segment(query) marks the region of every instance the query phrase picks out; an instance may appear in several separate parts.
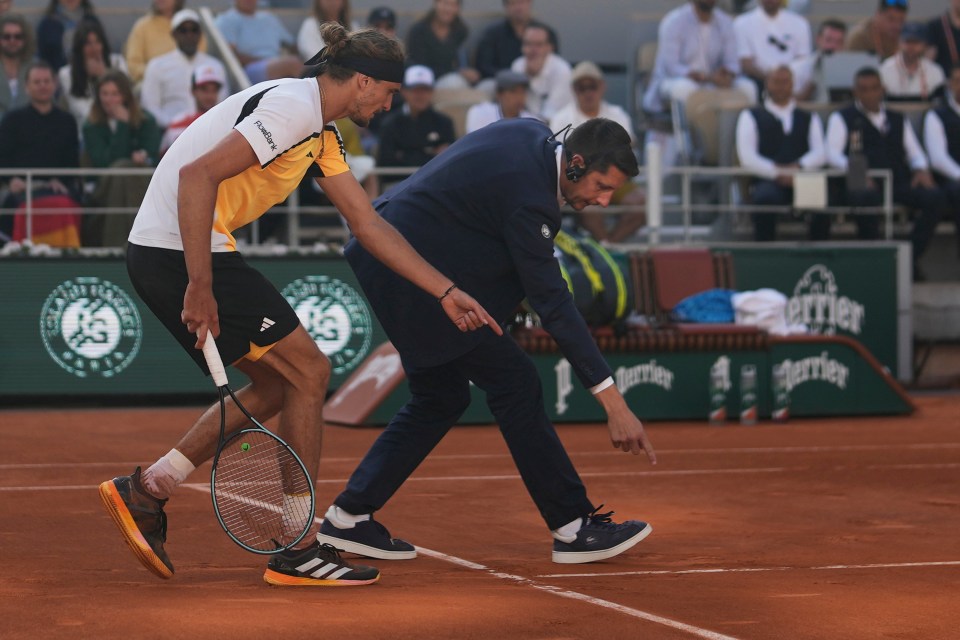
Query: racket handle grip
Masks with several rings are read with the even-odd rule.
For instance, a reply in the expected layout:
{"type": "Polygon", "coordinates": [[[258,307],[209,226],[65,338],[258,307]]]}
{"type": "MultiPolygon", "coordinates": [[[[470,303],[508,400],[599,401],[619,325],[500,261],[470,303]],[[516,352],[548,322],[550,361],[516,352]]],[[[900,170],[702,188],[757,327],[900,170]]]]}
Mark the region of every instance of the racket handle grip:
{"type": "Polygon", "coordinates": [[[222,360],[218,350],[212,332],[208,331],[202,350],[213,380],[218,388],[226,385],[228,380],[222,360]]]}

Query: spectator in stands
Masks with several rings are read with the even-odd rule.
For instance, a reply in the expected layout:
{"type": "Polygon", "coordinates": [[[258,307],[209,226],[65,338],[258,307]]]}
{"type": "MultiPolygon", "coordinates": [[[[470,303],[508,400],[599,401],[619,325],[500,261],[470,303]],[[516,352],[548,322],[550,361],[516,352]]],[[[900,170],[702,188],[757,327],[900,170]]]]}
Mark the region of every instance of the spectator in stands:
{"type": "Polygon", "coordinates": [[[788,65],[811,54],[811,33],[808,21],[803,17],[783,8],[782,0],[760,0],[756,8],[737,17],[734,21],[734,28],[742,72],[753,79],[757,84],[759,89],[763,89],[766,76],[770,71],[782,65],[788,65]]]}
{"type": "MultiPolygon", "coordinates": [[[[72,116],[55,105],[54,98],[57,90],[56,77],[52,68],[46,61],[37,60],[27,63],[23,90],[29,99],[27,104],[7,112],[0,123],[0,168],[77,168],[79,164],[79,138],[76,121],[72,116]]],[[[36,198],[46,195],[67,196],[75,202],[79,202],[80,192],[77,178],[68,176],[46,176],[34,178],[32,198],[36,198]]],[[[7,178],[4,208],[16,208],[26,201],[26,181],[21,177],[7,178]]],[[[9,233],[8,225],[2,230],[9,233]]]]}
{"type": "MultiPolygon", "coordinates": [[[[823,125],[818,115],[798,108],[793,97],[794,81],[790,67],[783,65],[771,71],[766,77],[766,97],[761,105],[742,111],[738,118],[736,130],[736,145],[741,166],[751,172],[754,177],[751,181],[751,204],[758,206],[780,206],[791,205],[793,201],[794,181],[793,175],[784,171],[821,168],[826,162],[823,125]]],[[[771,241],[775,239],[778,213],[753,213],[754,239],[758,241],[771,241]]],[[[817,224],[812,224],[810,231],[811,239],[819,239],[817,224]]]]}
{"type": "MultiPolygon", "coordinates": [[[[142,109],[135,98],[130,80],[122,71],[112,70],[105,73],[97,84],[94,102],[83,128],[84,152],[92,167],[103,168],[111,167],[120,168],[154,166],[158,160],[161,133],[156,121],[149,111],[142,109]]],[[[99,177],[92,201],[95,207],[130,208],[135,212],[142,200],[151,176],[122,176],[108,175],[99,177]]],[[[124,246],[136,213],[112,213],[86,216],[84,227],[84,244],[98,246],[124,246]]]]}
{"type": "Polygon", "coordinates": [[[325,44],[320,33],[320,25],[326,22],[337,22],[349,30],[351,29],[350,6],[349,0],[313,0],[311,15],[307,16],[302,23],[297,36],[297,49],[300,56],[303,60],[308,60],[323,48],[325,44]]]}
{"type": "Polygon", "coordinates": [[[950,0],[950,6],[946,12],[928,22],[928,32],[930,48],[928,54],[941,68],[945,75],[949,77],[951,70],[960,65],[960,0],[950,0]]]}
{"type": "Polygon", "coordinates": [[[821,103],[831,102],[822,75],[822,68],[824,58],[844,49],[844,41],[847,30],[846,23],[836,19],[827,19],[820,23],[815,42],[815,50],[811,55],[795,60],[790,66],[794,79],[794,88],[795,96],[798,101],[811,101],[821,103]]]}
{"type": "Polygon", "coordinates": [[[89,0],[50,0],[47,8],[36,29],[38,57],[48,62],[55,71],[68,64],[67,51],[71,50],[75,30],[84,22],[89,21],[100,23],[89,0]]]}
{"type": "MultiPolygon", "coordinates": [[[[171,22],[174,14],[184,8],[185,0],[152,0],[152,11],[135,22],[127,39],[124,52],[130,78],[136,84],[141,82],[148,62],[155,57],[173,51],[177,46],[172,36],[171,22]]],[[[205,37],[201,35],[198,50],[205,52],[207,48],[205,37]]]]}
{"type": "Polygon", "coordinates": [[[100,22],[84,21],[76,28],[71,49],[70,63],[60,69],[58,73],[60,86],[68,111],[77,119],[78,127],[82,126],[88,115],[93,102],[93,89],[100,77],[109,70],[113,69],[127,72],[125,59],[118,53],[112,53],[107,37],[100,22]]]}
{"type": "Polygon", "coordinates": [[[23,16],[14,13],[0,14],[0,116],[13,109],[24,106],[30,102],[26,90],[26,76],[28,65],[33,56],[33,31],[23,16]]]}
{"type": "Polygon", "coordinates": [[[436,111],[432,105],[435,78],[433,72],[427,67],[419,64],[406,68],[403,85],[404,105],[400,111],[390,113],[380,126],[379,137],[378,165],[385,167],[420,167],[447,148],[455,139],[453,123],[449,117],[436,111]]]}
{"type": "Polygon", "coordinates": [[[571,68],[569,63],[553,52],[547,28],[537,24],[532,24],[524,30],[522,47],[523,55],[512,63],[511,69],[516,72],[523,73],[529,78],[530,84],[528,95],[527,109],[546,123],[558,111],[570,103],[573,98],[570,85],[571,68]]]}
{"type": "Polygon", "coordinates": [[[506,18],[488,27],[484,32],[477,46],[475,56],[477,69],[482,78],[493,78],[497,71],[510,68],[514,61],[522,55],[522,40],[525,29],[531,24],[539,24],[546,29],[554,52],[559,53],[559,44],[555,32],[551,28],[532,18],[532,0],[503,0],[506,18]]]}
{"type": "Polygon", "coordinates": [[[953,66],[951,71],[943,105],[927,112],[923,128],[924,141],[931,165],[946,196],[955,218],[958,234],[958,242],[960,242],[960,66],[953,66]]]}
{"type": "Polygon", "coordinates": [[[663,111],[666,103],[672,102],[685,103],[690,94],[701,88],[737,88],[756,103],[757,93],[756,85],[748,78],[738,77],[740,66],[732,19],[724,12],[715,8],[716,0],[692,0],[666,13],[659,26],[657,55],[651,80],[644,97],[644,109],[654,113],[663,111]]]}
{"type": "Polygon", "coordinates": [[[900,43],[900,32],[906,21],[908,10],[908,0],[879,0],[879,4],[875,14],[852,27],[847,37],[846,49],[852,51],[863,51],[876,55],[882,60],[887,58],[897,53],[900,43]]]}
{"type": "Polygon", "coordinates": [[[11,11],[13,7],[13,0],[0,0],[0,16],[11,11]]]}
{"type": "Polygon", "coordinates": [[[397,18],[395,12],[388,7],[381,6],[373,8],[368,15],[367,26],[376,30],[392,38],[396,38],[396,30],[397,18]]]}
{"type": "MultiPolygon", "coordinates": [[[[568,126],[574,129],[590,119],[601,117],[615,122],[628,132],[632,144],[637,142],[630,117],[622,107],[605,102],[606,83],[601,69],[594,62],[582,61],[574,67],[571,76],[571,85],[575,99],[550,119],[550,128],[554,131],[560,131],[568,126]]],[[[611,196],[610,204],[631,206],[633,210],[614,216],[606,216],[594,211],[588,211],[578,214],[579,224],[599,242],[615,243],[624,241],[645,223],[645,192],[629,180],[611,196]],[[615,220],[612,228],[608,230],[608,217],[615,220]]]]}
{"type": "Polygon", "coordinates": [[[185,129],[189,125],[203,114],[221,101],[227,83],[227,79],[222,65],[203,64],[195,67],[191,75],[191,92],[194,104],[189,110],[176,116],[165,131],[161,140],[159,153],[161,157],[185,129]]]}
{"type": "Polygon", "coordinates": [[[301,71],[303,63],[295,54],[296,50],[294,38],[274,14],[257,8],[257,0],[234,0],[234,6],[216,17],[216,25],[244,67],[251,83],[255,84],[266,80],[287,77],[297,77],[301,71]]]}
{"type": "MultiPolygon", "coordinates": [[[[171,22],[172,34],[178,48],[153,59],[148,63],[141,88],[141,105],[153,115],[161,128],[166,128],[178,117],[195,109],[191,80],[194,70],[201,66],[219,67],[222,76],[227,77],[221,61],[210,55],[197,50],[201,35],[200,20],[196,12],[190,9],[183,9],[176,13],[171,22]]],[[[226,84],[221,82],[219,100],[225,99],[228,94],[226,84]]]]}
{"type": "Polygon", "coordinates": [[[469,34],[468,28],[460,16],[461,0],[433,0],[433,7],[424,18],[412,25],[407,40],[407,49],[408,63],[412,65],[423,65],[429,67],[436,78],[436,86],[443,88],[461,88],[474,85],[480,78],[478,71],[470,66],[467,59],[466,41],[469,34]]]}
{"type": "Polygon", "coordinates": [[[885,60],[879,68],[886,96],[889,100],[906,101],[929,101],[942,92],[945,77],[939,65],[924,56],[928,42],[926,25],[921,23],[906,23],[901,31],[899,52],[885,60]]]}
{"type": "MultiPolygon", "coordinates": [[[[879,73],[875,68],[867,67],[856,72],[853,85],[854,104],[832,114],[828,121],[826,139],[827,155],[830,166],[845,171],[850,168],[849,159],[850,153],[861,153],[870,169],[890,169],[893,174],[893,199],[895,203],[918,209],[918,214],[910,237],[913,247],[915,277],[919,277],[916,262],[922,256],[928,245],[945,204],[945,195],[936,186],[929,169],[928,161],[909,121],[900,113],[885,108],[883,87],[879,73]]],[[[879,206],[882,202],[882,183],[867,177],[865,189],[848,190],[844,201],[850,206],[879,206]]],[[[872,239],[880,238],[879,216],[859,214],[856,218],[859,238],[872,239]]]]}
{"type": "Polygon", "coordinates": [[[533,118],[537,117],[525,108],[529,82],[525,75],[508,69],[504,69],[497,72],[495,76],[495,87],[496,95],[494,100],[477,104],[470,107],[466,115],[466,122],[465,131],[469,133],[499,120],[519,117],[533,118]]]}

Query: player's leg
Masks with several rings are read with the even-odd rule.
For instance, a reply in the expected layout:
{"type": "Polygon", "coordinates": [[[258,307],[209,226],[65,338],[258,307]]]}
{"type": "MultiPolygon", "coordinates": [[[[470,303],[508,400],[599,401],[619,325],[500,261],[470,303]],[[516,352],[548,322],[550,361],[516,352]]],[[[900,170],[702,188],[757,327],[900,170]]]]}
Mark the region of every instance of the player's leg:
{"type": "Polygon", "coordinates": [[[359,555],[384,559],[412,559],[417,554],[409,543],[391,538],[386,528],[372,518],[372,513],[383,506],[462,415],[470,403],[469,382],[449,364],[424,370],[407,369],[407,378],[412,397],[394,417],[375,442],[349,480],[346,489],[337,497],[325,516],[318,539],[359,555]]]}
{"type": "Polygon", "coordinates": [[[553,561],[563,563],[581,563],[610,558],[627,550],[645,538],[653,529],[647,523],[631,520],[618,524],[609,519],[612,513],[599,514],[587,497],[585,489],[573,465],[545,411],[543,393],[539,375],[532,361],[509,336],[493,337],[457,361],[459,367],[476,385],[487,393],[487,402],[496,419],[523,481],[554,537],[553,561]]]}

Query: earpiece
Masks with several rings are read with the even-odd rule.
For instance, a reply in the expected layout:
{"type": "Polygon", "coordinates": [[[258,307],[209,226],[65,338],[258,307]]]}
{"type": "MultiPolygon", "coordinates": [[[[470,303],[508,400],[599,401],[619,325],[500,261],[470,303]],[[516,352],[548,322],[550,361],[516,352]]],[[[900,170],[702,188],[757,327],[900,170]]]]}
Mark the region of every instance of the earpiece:
{"type": "Polygon", "coordinates": [[[573,164],[573,155],[570,151],[565,149],[565,153],[567,165],[565,171],[566,178],[570,181],[576,183],[586,172],[586,167],[573,164]]]}

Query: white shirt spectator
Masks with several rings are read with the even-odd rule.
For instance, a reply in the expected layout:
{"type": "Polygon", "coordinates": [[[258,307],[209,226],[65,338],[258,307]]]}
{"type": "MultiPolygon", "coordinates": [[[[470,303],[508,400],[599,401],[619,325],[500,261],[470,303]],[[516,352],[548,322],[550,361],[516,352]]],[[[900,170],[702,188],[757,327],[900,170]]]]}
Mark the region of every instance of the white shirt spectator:
{"type": "MultiPolygon", "coordinates": [[[[503,119],[503,113],[498,103],[494,102],[484,102],[473,105],[469,108],[466,115],[465,132],[469,133],[484,127],[492,123],[503,119]]],[[[524,118],[537,118],[534,114],[523,108],[517,117],[524,118]]]]}
{"type": "MultiPolygon", "coordinates": [[[[191,60],[179,49],[174,50],[152,59],[147,65],[141,89],[141,105],[153,114],[161,127],[165,128],[185,113],[196,111],[195,101],[191,89],[192,75],[195,68],[205,65],[217,66],[226,78],[226,72],[221,62],[211,55],[198,51],[191,60]]],[[[220,86],[220,101],[224,100],[228,94],[226,86],[220,86]]]]}
{"type": "MultiPolygon", "coordinates": [[[[848,130],[843,117],[836,111],[828,119],[826,139],[826,150],[828,164],[832,167],[843,170],[848,169],[848,162],[844,150],[847,144],[848,130]]],[[[903,144],[907,161],[912,170],[927,170],[929,165],[925,154],[908,119],[904,118],[903,144]]],[[[885,131],[887,124],[886,108],[882,107],[878,113],[871,113],[861,110],[864,115],[878,131],[885,131]]]]}
{"type": "Polygon", "coordinates": [[[812,50],[812,42],[810,26],[806,19],[790,11],[782,9],[773,17],[769,16],[760,6],[753,10],[738,16],[733,23],[737,41],[739,59],[749,58],[765,73],[782,65],[790,65],[794,60],[810,55],[812,50]]]}
{"type": "Polygon", "coordinates": [[[943,71],[939,65],[925,57],[920,58],[918,69],[913,74],[908,71],[903,61],[902,52],[887,59],[881,64],[880,71],[881,78],[886,94],[891,97],[908,98],[916,98],[922,100],[929,100],[932,94],[945,83],[945,77],[943,71]]]}
{"type": "MultiPolygon", "coordinates": [[[[924,145],[929,156],[929,160],[933,169],[944,177],[955,181],[960,180],[960,164],[949,154],[943,123],[940,117],[934,110],[929,110],[925,116],[923,131],[924,139],[924,145]]],[[[952,95],[947,94],[948,107],[960,116],[960,107],[952,95]]]]}
{"type": "MultiPolygon", "coordinates": [[[[88,116],[94,100],[93,95],[93,82],[88,82],[87,95],[82,97],[73,96],[70,92],[72,85],[71,65],[66,65],[58,71],[59,83],[69,112],[74,115],[82,133],[82,125],[88,116]]],[[[127,73],[128,68],[124,57],[118,53],[110,53],[109,68],[127,73]]]]}
{"type": "MultiPolygon", "coordinates": [[[[556,113],[550,120],[550,128],[554,131],[558,131],[568,125],[576,128],[591,118],[580,111],[576,99],[568,105],[556,113]]],[[[597,117],[609,119],[621,125],[630,135],[631,141],[636,142],[632,121],[624,109],[602,100],[597,117]]]]}
{"type": "MultiPolygon", "coordinates": [[[[541,120],[548,121],[554,114],[573,100],[570,77],[572,69],[568,62],[555,54],[549,53],[540,73],[535,76],[528,76],[530,80],[527,105],[528,110],[536,114],[541,120]]],[[[519,73],[526,73],[526,60],[522,56],[514,61],[511,66],[512,70],[519,73]]]]}
{"type": "MultiPolygon", "coordinates": [[[[745,109],[739,115],[736,128],[736,144],[740,163],[742,167],[753,172],[756,176],[772,180],[778,176],[777,166],[773,161],[759,154],[759,138],[756,120],[749,109],[745,109]]],[[[823,126],[819,116],[812,112],[808,135],[808,150],[797,162],[801,169],[815,169],[823,166],[826,161],[823,126]]],[[[796,103],[792,99],[788,105],[782,107],[767,99],[763,103],[764,108],[779,120],[786,134],[792,132],[796,103]]]]}

